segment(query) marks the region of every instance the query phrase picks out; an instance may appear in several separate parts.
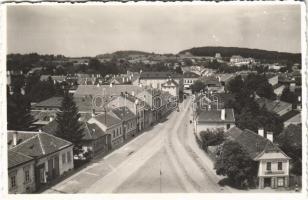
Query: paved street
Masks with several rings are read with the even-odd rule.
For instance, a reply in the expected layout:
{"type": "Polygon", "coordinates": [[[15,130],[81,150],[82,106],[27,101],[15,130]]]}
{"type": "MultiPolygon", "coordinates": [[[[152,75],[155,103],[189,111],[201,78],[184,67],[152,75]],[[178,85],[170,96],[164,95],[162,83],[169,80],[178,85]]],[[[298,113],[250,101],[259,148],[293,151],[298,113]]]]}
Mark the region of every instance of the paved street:
{"type": "Polygon", "coordinates": [[[169,116],[167,121],[160,123],[148,131],[144,133],[119,149],[102,159],[98,159],[84,169],[67,179],[46,191],[44,193],[135,193],[186,192],[231,192],[231,188],[221,187],[217,184],[222,177],[217,176],[213,169],[213,164],[197,145],[192,130],[193,126],[189,122],[191,115],[190,100],[186,100],[180,106],[180,112],[174,112],[169,116]]]}

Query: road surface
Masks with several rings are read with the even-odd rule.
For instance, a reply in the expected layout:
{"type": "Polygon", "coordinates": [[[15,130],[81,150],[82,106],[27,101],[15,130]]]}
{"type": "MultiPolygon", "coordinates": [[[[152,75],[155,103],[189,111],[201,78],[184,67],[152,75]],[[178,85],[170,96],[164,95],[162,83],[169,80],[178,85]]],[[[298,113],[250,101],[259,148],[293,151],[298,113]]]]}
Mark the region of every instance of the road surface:
{"type": "Polygon", "coordinates": [[[74,175],[49,189],[44,193],[155,193],[200,192],[231,192],[231,189],[227,187],[222,187],[218,185],[219,180],[223,178],[216,175],[213,169],[213,164],[202,150],[198,147],[194,137],[192,124],[188,123],[192,119],[191,100],[185,100],[180,106],[180,112],[174,112],[168,116],[166,121],[160,123],[122,147],[104,158],[95,161],[87,167],[74,175]]]}

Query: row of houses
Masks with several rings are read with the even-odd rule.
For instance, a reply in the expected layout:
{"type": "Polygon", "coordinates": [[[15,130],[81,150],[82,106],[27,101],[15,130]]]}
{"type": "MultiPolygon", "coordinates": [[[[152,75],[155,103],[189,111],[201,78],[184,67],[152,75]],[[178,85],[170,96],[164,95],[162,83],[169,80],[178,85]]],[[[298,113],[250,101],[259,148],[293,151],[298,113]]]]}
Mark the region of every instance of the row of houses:
{"type": "MultiPolygon", "coordinates": [[[[86,152],[91,157],[98,155],[106,155],[112,150],[121,146],[126,142],[140,134],[166,116],[176,108],[177,104],[177,98],[166,91],[159,89],[148,87],[142,87],[134,85],[79,85],[73,95],[73,98],[79,110],[80,116],[79,120],[82,125],[83,131],[83,137],[81,143],[84,156],[86,152]]],[[[57,137],[56,134],[57,126],[56,115],[60,108],[63,97],[53,97],[31,105],[31,113],[36,120],[35,124],[36,132],[16,131],[8,131],[9,189],[9,193],[31,193],[41,189],[45,185],[57,179],[74,168],[73,144],[57,137]]]]}

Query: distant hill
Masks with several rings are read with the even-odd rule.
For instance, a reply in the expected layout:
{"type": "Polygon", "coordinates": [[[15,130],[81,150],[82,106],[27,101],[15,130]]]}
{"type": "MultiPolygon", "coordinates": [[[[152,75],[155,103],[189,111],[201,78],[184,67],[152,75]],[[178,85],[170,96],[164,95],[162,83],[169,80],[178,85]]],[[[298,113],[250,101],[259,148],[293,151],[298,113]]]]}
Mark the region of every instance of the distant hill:
{"type": "Polygon", "coordinates": [[[243,48],[235,47],[215,47],[209,46],[207,47],[197,47],[181,51],[181,52],[178,53],[181,54],[189,53],[195,56],[215,56],[216,53],[220,53],[222,57],[230,57],[233,55],[240,55],[244,57],[252,57],[256,59],[267,60],[288,60],[288,61],[300,63],[301,61],[301,54],[297,53],[289,53],[283,52],[271,51],[256,49],[243,48]]]}
{"type": "Polygon", "coordinates": [[[132,50],[129,50],[125,51],[117,51],[113,53],[109,54],[101,54],[96,56],[96,58],[109,58],[114,56],[122,58],[127,57],[133,55],[150,55],[151,53],[140,51],[132,50]]]}

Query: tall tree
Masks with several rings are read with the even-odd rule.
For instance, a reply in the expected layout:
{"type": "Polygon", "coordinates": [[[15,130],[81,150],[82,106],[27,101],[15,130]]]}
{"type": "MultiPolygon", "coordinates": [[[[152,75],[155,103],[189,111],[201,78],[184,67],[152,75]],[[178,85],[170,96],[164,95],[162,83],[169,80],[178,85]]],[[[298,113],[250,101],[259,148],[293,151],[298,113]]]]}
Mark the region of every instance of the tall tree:
{"type": "Polygon", "coordinates": [[[215,146],[221,144],[224,140],[224,131],[220,129],[212,131],[208,130],[200,132],[200,134],[202,145],[204,150],[207,151],[208,146],[215,146]]]}
{"type": "Polygon", "coordinates": [[[63,100],[59,111],[56,118],[57,124],[56,136],[60,137],[73,143],[74,145],[74,150],[73,148],[74,155],[78,155],[78,154],[82,153],[81,139],[82,139],[84,135],[83,132],[83,127],[81,123],[79,121],[80,115],[78,111],[77,107],[72,97],[67,90],[64,94],[63,100]]]}
{"type": "Polygon", "coordinates": [[[227,175],[230,180],[235,186],[240,187],[246,187],[252,184],[255,177],[257,173],[257,163],[251,159],[243,148],[237,143],[233,141],[226,141],[222,146],[221,152],[216,161],[215,165],[216,173],[219,175],[227,175]]]}
{"type": "Polygon", "coordinates": [[[302,129],[301,124],[297,125],[290,124],[285,130],[284,128],[283,132],[278,136],[277,141],[279,145],[279,146],[288,156],[292,158],[290,162],[291,162],[291,173],[295,174],[296,175],[302,175],[302,129]]]}
{"type": "Polygon", "coordinates": [[[243,88],[244,87],[244,83],[241,76],[239,76],[241,75],[237,76],[230,81],[227,86],[227,90],[230,92],[236,94],[234,93],[239,93],[243,88]]]}
{"type": "Polygon", "coordinates": [[[290,87],[285,87],[287,88],[284,88],[281,95],[280,100],[283,101],[290,103],[295,104],[297,100],[297,96],[296,96],[295,92],[291,92],[289,88],[290,87]]]}
{"type": "Polygon", "coordinates": [[[7,99],[7,129],[10,130],[23,130],[23,131],[27,130],[31,130],[32,126],[32,125],[35,121],[31,114],[30,113],[30,105],[26,97],[17,90],[11,95],[8,94],[7,99]]]}
{"type": "Polygon", "coordinates": [[[205,85],[202,81],[198,80],[194,82],[191,86],[192,93],[200,92],[200,91],[205,89],[205,85]]]}

